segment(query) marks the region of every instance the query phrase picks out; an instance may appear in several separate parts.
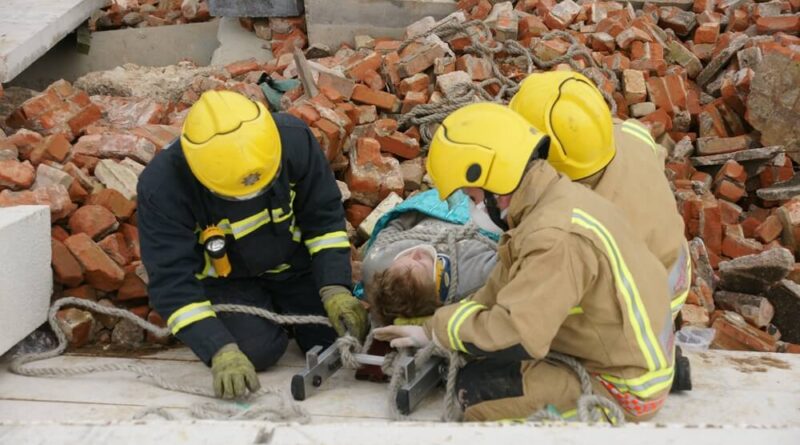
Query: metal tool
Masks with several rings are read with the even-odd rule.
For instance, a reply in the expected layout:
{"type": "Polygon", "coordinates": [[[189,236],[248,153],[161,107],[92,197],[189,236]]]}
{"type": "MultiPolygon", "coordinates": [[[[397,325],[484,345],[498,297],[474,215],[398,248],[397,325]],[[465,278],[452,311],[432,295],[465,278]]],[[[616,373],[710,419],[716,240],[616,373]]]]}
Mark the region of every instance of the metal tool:
{"type": "MultiPolygon", "coordinates": [[[[413,410],[442,379],[442,374],[446,361],[440,357],[433,357],[419,366],[415,365],[413,357],[403,356],[400,368],[402,382],[396,398],[396,406],[402,414],[410,414],[413,410]]],[[[342,367],[341,355],[337,347],[333,345],[323,351],[322,346],[315,346],[306,353],[306,368],[301,372],[293,376],[291,384],[291,392],[294,399],[300,401],[304,400],[312,394],[330,377],[342,367]]],[[[379,366],[384,363],[384,357],[375,355],[363,354],[354,354],[356,361],[363,365],[374,365],[379,366]]]]}

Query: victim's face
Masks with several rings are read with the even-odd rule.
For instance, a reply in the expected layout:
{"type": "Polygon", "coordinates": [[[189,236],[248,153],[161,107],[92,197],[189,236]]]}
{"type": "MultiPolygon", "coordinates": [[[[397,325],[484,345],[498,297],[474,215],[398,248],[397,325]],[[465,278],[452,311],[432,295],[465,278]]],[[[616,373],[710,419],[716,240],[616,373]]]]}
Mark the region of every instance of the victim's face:
{"type": "Polygon", "coordinates": [[[419,247],[406,251],[395,259],[391,267],[401,269],[406,269],[417,280],[422,283],[433,280],[434,266],[434,259],[430,251],[423,247],[419,247]]]}

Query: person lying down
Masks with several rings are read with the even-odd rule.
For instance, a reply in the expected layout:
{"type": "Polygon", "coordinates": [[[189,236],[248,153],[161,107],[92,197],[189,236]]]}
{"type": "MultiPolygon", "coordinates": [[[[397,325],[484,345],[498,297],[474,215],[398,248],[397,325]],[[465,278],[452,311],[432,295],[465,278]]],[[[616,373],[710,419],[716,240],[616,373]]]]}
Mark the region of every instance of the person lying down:
{"type": "Polygon", "coordinates": [[[409,199],[401,211],[389,216],[388,220],[374,236],[362,263],[362,273],[366,298],[369,303],[373,323],[382,326],[394,324],[420,324],[441,305],[456,302],[472,294],[483,286],[496,263],[496,239],[500,229],[486,222],[485,214],[466,197],[460,202],[465,216],[461,221],[450,212],[438,212],[422,205],[430,195],[422,194],[409,199]],[[450,233],[457,235],[449,244],[445,235],[434,246],[431,242],[437,236],[450,233]],[[475,223],[477,219],[480,232],[464,230],[467,224],[475,223]]]}

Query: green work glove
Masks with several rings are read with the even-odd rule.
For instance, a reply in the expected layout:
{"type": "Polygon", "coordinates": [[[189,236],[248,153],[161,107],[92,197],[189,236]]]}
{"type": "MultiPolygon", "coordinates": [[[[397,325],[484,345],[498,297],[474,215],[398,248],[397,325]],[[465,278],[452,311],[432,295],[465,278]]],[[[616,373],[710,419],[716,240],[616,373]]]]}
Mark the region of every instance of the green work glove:
{"type": "Polygon", "coordinates": [[[342,286],[326,286],[320,292],[324,306],[333,327],[339,336],[343,336],[349,332],[351,335],[356,336],[359,340],[363,340],[366,335],[368,324],[367,311],[357,298],[355,298],[348,289],[342,286]]]}
{"type": "Polygon", "coordinates": [[[423,326],[427,321],[431,319],[432,316],[428,315],[430,316],[410,317],[411,318],[399,317],[395,318],[393,324],[400,326],[423,326]]]}
{"type": "Polygon", "coordinates": [[[254,367],[248,358],[241,352],[236,344],[231,343],[222,347],[212,358],[212,364],[213,384],[215,396],[227,399],[238,398],[243,397],[246,393],[248,388],[252,393],[260,389],[260,384],[254,367]]]}

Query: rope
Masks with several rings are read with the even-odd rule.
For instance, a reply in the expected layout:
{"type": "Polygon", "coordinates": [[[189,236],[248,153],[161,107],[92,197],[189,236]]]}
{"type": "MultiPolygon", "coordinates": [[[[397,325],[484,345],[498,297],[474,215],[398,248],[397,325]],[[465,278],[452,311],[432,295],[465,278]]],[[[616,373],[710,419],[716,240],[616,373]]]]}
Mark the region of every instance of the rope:
{"type": "Polygon", "coordinates": [[[541,40],[550,40],[561,37],[571,43],[566,53],[551,60],[544,60],[535,55],[530,49],[524,47],[517,41],[512,39],[501,42],[494,41],[488,25],[479,19],[462,23],[450,19],[420,35],[404,40],[397,51],[401,51],[413,42],[435,35],[443,40],[458,35],[464,35],[470,38],[470,46],[466,48],[465,52],[476,55],[489,61],[493,77],[477,84],[473,82],[466,82],[454,85],[443,100],[437,103],[417,105],[399,118],[399,124],[404,127],[414,125],[419,126],[422,139],[427,144],[432,140],[431,125],[441,123],[449,114],[467,104],[479,101],[487,101],[506,104],[519,89],[519,83],[505,75],[495,59],[500,53],[524,57],[526,65],[525,74],[531,74],[535,68],[545,70],[562,63],[568,63],[574,71],[582,73],[596,84],[607,103],[613,115],[617,114],[617,105],[612,95],[599,86],[606,81],[611,82],[614,91],[619,90],[619,80],[613,71],[598,65],[588,48],[568,32],[560,30],[551,31],[542,36],[541,40]],[[487,92],[486,87],[493,84],[499,86],[499,92],[494,97],[487,92]],[[577,58],[582,58],[585,62],[586,67],[581,66],[577,58]],[[492,46],[484,42],[493,42],[492,46]]]}
{"type": "MultiPolygon", "coordinates": [[[[53,350],[25,354],[15,357],[10,364],[10,371],[16,374],[30,377],[71,376],[100,372],[121,371],[131,372],[141,377],[149,377],[161,388],[173,391],[213,398],[214,394],[209,387],[201,387],[168,381],[151,367],[128,363],[114,363],[67,367],[30,367],[26,364],[62,355],[68,345],[66,335],[56,319],[57,312],[63,307],[67,306],[84,308],[95,312],[128,320],[157,336],[166,336],[170,334],[169,328],[155,325],[124,309],[99,305],[95,302],[74,297],[67,297],[57,300],[51,307],[48,314],[48,323],[58,339],[58,345],[53,350]]],[[[205,405],[193,408],[193,415],[203,418],[238,418],[245,415],[258,417],[287,415],[302,420],[307,418],[308,414],[276,388],[264,387],[248,396],[252,399],[267,395],[277,395],[282,402],[280,406],[255,405],[245,412],[235,411],[225,405],[205,405]]],[[[237,312],[261,317],[279,324],[319,324],[331,326],[327,317],[314,315],[288,315],[278,314],[256,307],[226,304],[210,306],[216,312],[237,312]]],[[[337,339],[334,344],[339,348],[343,365],[358,368],[353,352],[362,349],[356,337],[347,335],[337,339]]],[[[159,414],[165,411],[161,408],[148,409],[144,414],[159,414]]]]}
{"type": "MultiPolygon", "coordinates": [[[[614,425],[618,426],[623,424],[625,418],[622,409],[610,399],[594,394],[590,375],[579,361],[573,357],[557,352],[550,352],[545,359],[551,362],[559,362],[565,364],[577,374],[581,387],[581,394],[577,401],[577,419],[581,422],[592,423],[597,422],[606,416],[615,421],[614,425]]],[[[527,419],[531,421],[556,420],[560,421],[564,419],[547,409],[541,409],[527,419]]]]}

